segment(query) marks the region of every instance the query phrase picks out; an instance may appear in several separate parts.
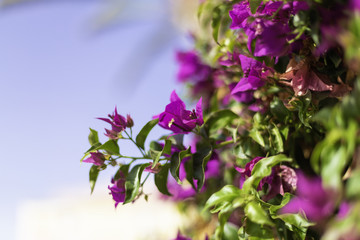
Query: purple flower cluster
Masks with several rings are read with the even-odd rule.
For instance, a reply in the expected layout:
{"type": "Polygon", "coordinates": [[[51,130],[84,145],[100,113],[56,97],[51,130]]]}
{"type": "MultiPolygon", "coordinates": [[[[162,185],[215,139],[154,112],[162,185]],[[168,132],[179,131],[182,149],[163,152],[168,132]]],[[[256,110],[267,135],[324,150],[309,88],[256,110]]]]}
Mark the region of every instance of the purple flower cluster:
{"type": "Polygon", "coordinates": [[[106,130],[106,134],[105,135],[110,138],[115,140],[121,137],[120,133],[126,129],[126,127],[131,127],[135,124],[130,116],[131,115],[127,115],[127,118],[124,117],[117,112],[117,108],[115,106],[115,110],[113,114],[109,114],[108,117],[110,118],[97,118],[104,121],[110,124],[111,126],[111,130],[107,129],[104,130],[106,130]]]}
{"type": "Polygon", "coordinates": [[[95,164],[93,165],[101,166],[103,165],[105,160],[105,156],[100,152],[96,151],[98,152],[90,152],[90,156],[91,155],[89,158],[83,160],[83,162],[90,163],[95,164]]]}
{"type": "Polygon", "coordinates": [[[111,182],[114,185],[110,186],[109,184],[108,189],[109,189],[113,199],[115,202],[115,206],[116,208],[118,204],[124,202],[125,198],[125,184],[126,180],[124,175],[120,170],[120,178],[116,180],[112,179],[111,182]]]}
{"type": "Polygon", "coordinates": [[[253,101],[253,95],[254,91],[263,86],[265,83],[264,79],[269,75],[270,71],[264,64],[256,60],[243,55],[239,55],[239,59],[243,72],[243,76],[237,84],[230,85],[231,93],[235,100],[246,103],[253,101]]]}
{"type": "Polygon", "coordinates": [[[175,91],[172,91],[170,99],[170,104],[167,105],[164,112],[154,117],[159,119],[159,125],[164,128],[172,131],[177,134],[182,133],[186,134],[192,131],[197,125],[200,126],[204,123],[203,119],[202,106],[202,97],[196,105],[196,108],[191,111],[187,110],[185,104],[178,96],[175,91]]]}
{"type": "Polygon", "coordinates": [[[306,1],[295,1],[284,4],[282,1],[268,2],[261,5],[254,14],[251,13],[249,1],[242,1],[241,3],[235,4],[229,14],[232,20],[230,28],[233,29],[243,29],[248,37],[248,48],[251,53],[252,51],[252,41],[255,40],[255,48],[253,52],[253,56],[271,56],[276,57],[286,55],[291,51],[291,47],[288,43],[288,41],[294,38],[294,37],[288,24],[290,17],[300,11],[309,9],[306,1]],[[268,19],[275,15],[272,21],[268,19]]]}

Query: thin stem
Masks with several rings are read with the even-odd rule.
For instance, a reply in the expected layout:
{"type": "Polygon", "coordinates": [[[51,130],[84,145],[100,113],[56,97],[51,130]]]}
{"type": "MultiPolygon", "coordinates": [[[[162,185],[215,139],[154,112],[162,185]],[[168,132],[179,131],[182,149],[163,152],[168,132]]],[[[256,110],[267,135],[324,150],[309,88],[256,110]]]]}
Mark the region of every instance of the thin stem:
{"type": "Polygon", "coordinates": [[[149,172],[142,183],[141,184],[142,187],[150,175],[150,172],[149,172]]]}
{"type": "Polygon", "coordinates": [[[137,147],[143,156],[145,157],[146,155],[142,148],[140,148],[130,135],[125,131],[123,132],[127,135],[128,139],[132,141],[137,147]]]}
{"type": "Polygon", "coordinates": [[[134,157],[126,156],[122,156],[118,158],[126,158],[135,160],[146,159],[152,160],[152,158],[143,156],[144,157],[134,157]]]}

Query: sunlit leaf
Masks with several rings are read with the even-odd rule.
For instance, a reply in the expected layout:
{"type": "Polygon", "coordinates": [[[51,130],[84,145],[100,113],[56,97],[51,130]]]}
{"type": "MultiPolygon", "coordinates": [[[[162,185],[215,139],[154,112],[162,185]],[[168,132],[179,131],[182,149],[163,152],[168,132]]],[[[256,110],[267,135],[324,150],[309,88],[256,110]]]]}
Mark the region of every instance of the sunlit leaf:
{"type": "Polygon", "coordinates": [[[133,167],[126,178],[125,187],[125,192],[126,192],[124,204],[131,202],[136,198],[139,192],[139,190],[141,182],[141,176],[145,168],[149,166],[151,164],[147,163],[145,164],[140,164],[133,167]]]}
{"type": "Polygon", "coordinates": [[[152,119],[154,120],[149,121],[140,131],[136,137],[136,142],[139,147],[143,149],[145,148],[144,145],[147,137],[150,132],[153,128],[158,122],[160,120],[156,119],[152,119]]]}

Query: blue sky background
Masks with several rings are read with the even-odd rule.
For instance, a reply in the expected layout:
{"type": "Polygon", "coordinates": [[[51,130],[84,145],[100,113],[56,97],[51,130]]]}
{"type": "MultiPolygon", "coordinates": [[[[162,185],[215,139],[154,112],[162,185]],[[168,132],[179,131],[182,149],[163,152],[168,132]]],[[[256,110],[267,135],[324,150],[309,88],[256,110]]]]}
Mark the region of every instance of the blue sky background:
{"type": "MultiPolygon", "coordinates": [[[[171,27],[168,17],[163,10],[145,15],[134,7],[130,7],[135,13],[126,15],[121,23],[104,29],[98,32],[94,31],[95,18],[106,6],[98,1],[63,2],[55,1],[50,3],[26,4],[22,6],[0,10],[0,107],[1,115],[0,128],[1,138],[0,143],[1,157],[0,190],[1,194],[0,215],[0,239],[14,239],[15,212],[18,205],[29,199],[43,199],[68,186],[78,185],[88,189],[88,165],[80,165],[79,160],[88,147],[87,138],[89,126],[102,132],[107,123],[94,119],[111,113],[116,105],[120,113],[124,114],[130,113],[135,121],[135,132],[155,114],[161,113],[168,102],[171,91],[180,87],[175,84],[176,65],[174,59],[174,50],[186,45],[183,37],[171,27]]],[[[101,181],[107,182],[113,172],[109,172],[100,177],[101,181]]],[[[130,146],[121,147],[122,151],[134,151],[130,146]]],[[[158,0],[151,3],[166,6],[164,1],[158,0]]],[[[152,136],[158,136],[162,131],[158,127],[152,136]]]]}

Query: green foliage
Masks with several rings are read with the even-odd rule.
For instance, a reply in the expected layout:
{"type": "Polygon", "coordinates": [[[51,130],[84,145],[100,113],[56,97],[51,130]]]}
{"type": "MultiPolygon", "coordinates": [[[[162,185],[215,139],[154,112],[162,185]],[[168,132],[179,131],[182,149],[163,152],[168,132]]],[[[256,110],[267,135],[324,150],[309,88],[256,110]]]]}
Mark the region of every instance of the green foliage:
{"type": "Polygon", "coordinates": [[[94,165],[90,168],[89,175],[89,180],[91,192],[92,194],[95,187],[96,182],[99,174],[99,170],[100,171],[98,166],[94,165]]]}
{"type": "Polygon", "coordinates": [[[205,143],[201,144],[197,144],[196,147],[196,153],[193,154],[193,156],[192,161],[193,159],[194,179],[198,180],[197,186],[197,190],[200,191],[202,188],[204,184],[205,180],[205,167],[212,154],[212,148],[208,143],[205,143]]]}
{"type": "Polygon", "coordinates": [[[155,184],[160,193],[170,196],[171,196],[171,194],[168,190],[167,186],[167,182],[170,165],[170,164],[167,163],[162,166],[160,172],[154,175],[155,184]]]}
{"type": "Polygon", "coordinates": [[[159,161],[161,156],[164,154],[170,154],[171,152],[171,141],[166,139],[165,142],[164,146],[162,149],[161,145],[154,141],[150,143],[150,154],[153,160],[152,168],[153,168],[157,165],[159,161]]]}
{"type": "Polygon", "coordinates": [[[90,128],[90,133],[88,137],[89,142],[91,146],[93,146],[97,144],[98,143],[99,143],[98,133],[97,131],[90,128]]]}
{"type": "Polygon", "coordinates": [[[171,157],[170,166],[170,170],[171,174],[179,184],[181,184],[181,180],[179,178],[179,169],[181,161],[187,156],[191,153],[190,147],[180,152],[178,152],[174,153],[171,157]]]}
{"type": "Polygon", "coordinates": [[[144,145],[147,137],[150,132],[156,124],[157,124],[159,120],[158,119],[154,119],[146,123],[146,124],[141,130],[136,137],[136,142],[139,147],[143,149],[145,149],[145,147],[144,145]]]}
{"type": "Polygon", "coordinates": [[[109,140],[100,146],[95,149],[98,150],[105,150],[108,154],[113,155],[120,155],[120,150],[116,140],[109,140]]]}
{"type": "Polygon", "coordinates": [[[262,2],[262,0],[253,0],[249,1],[250,5],[251,13],[254,14],[256,13],[256,11],[261,4],[262,2]]]}
{"type": "Polygon", "coordinates": [[[256,189],[261,179],[271,174],[272,167],[279,164],[279,163],[286,162],[291,162],[292,160],[293,159],[287,157],[283,154],[278,154],[280,155],[277,155],[261,159],[261,161],[257,162],[254,167],[252,171],[252,175],[244,182],[243,189],[246,191],[251,191],[251,189],[256,189]]]}
{"type": "Polygon", "coordinates": [[[130,171],[126,178],[125,186],[125,190],[126,192],[124,204],[132,202],[138,196],[141,180],[141,176],[145,168],[149,166],[151,164],[147,163],[145,164],[140,164],[133,167],[130,171]]]}
{"type": "MultiPolygon", "coordinates": [[[[144,169],[150,166],[158,192],[171,197],[172,190],[167,187],[169,172],[178,184],[182,184],[179,174],[179,168],[185,168],[186,179],[198,193],[181,202],[182,209],[203,209],[198,222],[189,227],[189,233],[195,233],[195,239],[202,223],[212,228],[212,240],[256,239],[319,239],[323,233],[326,240],[360,236],[358,215],[360,194],[360,161],[359,157],[360,141],[360,79],[355,79],[360,71],[359,43],[360,37],[360,13],[349,10],[334,9],[333,0],[306,1],[309,7],[297,11],[291,0],[284,0],[277,10],[264,8],[269,0],[250,0],[248,8],[240,14],[238,21],[249,14],[244,21],[257,29],[254,38],[247,36],[249,29],[229,29],[230,23],[229,11],[241,0],[208,0],[202,1],[197,12],[201,30],[193,33],[198,60],[194,69],[205,69],[210,74],[198,81],[188,79],[192,97],[197,100],[202,94],[204,123],[185,134],[196,141],[196,150],[190,148],[183,134],[171,133],[160,138],[164,145],[156,141],[150,141],[149,151],[145,151],[145,143],[149,133],[158,123],[158,119],[151,120],[143,127],[134,140],[131,133],[124,132],[140,151],[141,155],[136,157],[120,154],[119,140],[108,140],[103,144],[99,142],[97,131],[91,129],[88,139],[91,146],[85,154],[84,158],[91,152],[97,151],[104,155],[104,163],[101,167],[92,166],[90,170],[90,184],[92,193],[99,172],[107,167],[121,165],[114,178],[121,176],[126,178],[126,195],[124,204],[134,201],[143,194],[141,179],[144,169]],[[313,203],[312,195],[301,198],[301,191],[295,192],[297,171],[313,177],[321,177],[324,192],[334,197],[329,212],[317,223],[306,220],[306,211],[300,207],[302,201],[313,203]],[[286,19],[289,31],[284,31],[280,37],[286,38],[284,52],[269,56],[255,55],[256,44],[266,45],[262,35],[272,35],[262,23],[284,24],[282,18],[286,19]],[[251,85],[253,81],[263,81],[259,86],[246,86],[246,92],[252,100],[238,102],[231,94],[232,85],[244,83],[251,85]],[[339,19],[331,23],[322,24],[323,13],[320,9],[340,11],[339,19]],[[291,201],[299,201],[297,214],[286,213],[282,208],[291,201]],[[249,69],[245,69],[247,64],[241,55],[265,64],[258,70],[249,59],[249,69]],[[352,209],[345,217],[340,215],[342,203],[349,203],[352,209]],[[339,30],[339,35],[328,37],[326,24],[339,30]],[[293,10],[282,13],[282,8],[288,3],[293,10]],[[212,170],[209,164],[210,159],[219,162],[212,170]],[[255,164],[252,160],[256,157],[264,157],[255,164]],[[324,51],[320,49],[328,44],[332,46],[324,51]],[[239,177],[243,185],[239,189],[239,177]],[[273,14],[259,13],[264,10],[273,14]],[[218,216],[210,218],[210,213],[218,216]],[[241,167],[245,172],[234,167],[241,167]]],[[[195,120],[198,110],[184,113],[184,122],[195,120]]],[[[341,6],[341,1],[334,1],[341,6]]]]}
{"type": "Polygon", "coordinates": [[[239,116],[230,110],[228,109],[223,109],[225,110],[221,110],[214,112],[211,114],[210,115],[205,122],[204,127],[204,129],[206,129],[207,134],[213,133],[217,131],[222,128],[231,124],[233,120],[237,119],[239,116]]]}

